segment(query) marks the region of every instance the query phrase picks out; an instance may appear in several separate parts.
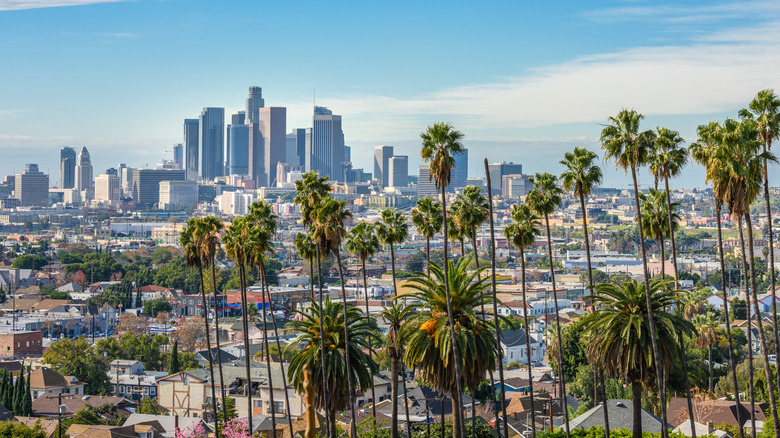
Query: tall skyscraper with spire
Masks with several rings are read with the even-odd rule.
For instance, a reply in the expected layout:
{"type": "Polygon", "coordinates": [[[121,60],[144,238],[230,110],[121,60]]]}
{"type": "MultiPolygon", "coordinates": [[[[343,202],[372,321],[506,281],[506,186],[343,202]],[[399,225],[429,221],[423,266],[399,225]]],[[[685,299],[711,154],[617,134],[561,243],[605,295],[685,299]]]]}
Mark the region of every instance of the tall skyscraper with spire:
{"type": "Polygon", "coordinates": [[[246,110],[245,115],[246,119],[245,123],[248,125],[253,123],[257,123],[259,109],[264,107],[264,100],[262,96],[262,88],[258,86],[251,86],[249,89],[249,95],[246,101],[246,110]]]}
{"type": "Polygon", "coordinates": [[[207,107],[202,110],[199,120],[199,143],[200,165],[199,177],[204,180],[212,180],[217,177],[224,175],[224,134],[225,130],[224,117],[224,108],[207,107]]]}
{"type": "Polygon", "coordinates": [[[92,167],[90,155],[86,147],[82,147],[81,151],[79,152],[75,169],[75,188],[80,192],[84,190],[92,190],[93,186],[93,167],[92,167]]]}
{"type": "Polygon", "coordinates": [[[60,155],[60,176],[59,187],[62,189],[67,189],[74,188],[75,182],[75,169],[77,156],[75,150],[71,147],[66,146],[61,148],[60,155]]]}

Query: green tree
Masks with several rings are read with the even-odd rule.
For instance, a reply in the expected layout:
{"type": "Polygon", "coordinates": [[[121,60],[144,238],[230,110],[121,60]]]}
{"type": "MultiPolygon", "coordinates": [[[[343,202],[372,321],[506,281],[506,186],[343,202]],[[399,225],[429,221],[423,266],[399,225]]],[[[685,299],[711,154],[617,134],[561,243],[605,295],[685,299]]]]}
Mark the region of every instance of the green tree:
{"type": "MultiPolygon", "coordinates": [[[[750,103],[748,108],[740,110],[739,115],[743,118],[755,120],[758,130],[758,139],[761,141],[764,155],[769,152],[773,141],[780,131],[780,100],[772,89],[765,89],[758,92],[756,96],[750,103]]],[[[769,266],[774,266],[773,226],[768,177],[768,157],[764,156],[762,165],[764,197],[766,207],[769,266]]],[[[772,298],[773,332],[778,334],[776,286],[776,275],[773,268],[770,272],[770,291],[772,298]]],[[[775,354],[780,358],[780,343],[775,342],[775,354]]],[[[777,378],[780,384],[780,368],[778,368],[777,378]]]]}
{"type": "Polygon", "coordinates": [[[158,404],[157,400],[151,397],[143,397],[140,401],[137,413],[151,415],[163,415],[166,411],[162,408],[158,404]]]}
{"type": "MultiPolygon", "coordinates": [[[[189,220],[187,226],[180,235],[180,243],[185,252],[189,266],[197,267],[199,271],[202,312],[206,333],[206,339],[211,387],[212,405],[212,412],[216,414],[217,410],[217,401],[215,388],[214,365],[211,344],[211,333],[209,325],[209,308],[204,285],[203,268],[211,263],[212,283],[215,298],[214,302],[217,303],[218,290],[216,281],[215,260],[216,254],[220,248],[219,235],[223,227],[221,222],[213,215],[201,218],[194,218],[189,220]]],[[[222,379],[221,352],[217,344],[217,357],[219,362],[220,384],[222,399],[224,399],[224,383],[222,379]]],[[[214,312],[218,323],[218,311],[215,307],[214,312]]],[[[215,435],[219,437],[218,425],[215,429],[215,435]]],[[[219,330],[215,330],[218,336],[219,330]]]]}
{"type": "MultiPolygon", "coordinates": [[[[529,179],[532,183],[534,187],[532,191],[528,193],[527,200],[530,208],[545,219],[545,227],[547,238],[548,260],[553,261],[552,243],[552,239],[550,231],[549,215],[553,213],[560,204],[562,191],[558,186],[557,177],[549,173],[538,173],[529,179]]],[[[553,293],[553,297],[555,312],[555,321],[556,333],[558,341],[558,359],[559,363],[563,363],[563,357],[564,351],[561,344],[561,329],[555,275],[555,267],[552,262],[550,265],[550,271],[553,293]]],[[[564,423],[567,435],[569,437],[569,425],[567,404],[565,386],[565,377],[562,373],[559,378],[559,390],[563,401],[564,423]]]]}
{"type": "Polygon", "coordinates": [[[709,380],[708,389],[710,393],[714,393],[713,368],[713,347],[717,345],[719,337],[718,332],[718,321],[713,313],[708,312],[704,314],[695,315],[692,322],[698,332],[698,336],[695,341],[695,345],[700,348],[706,348],[708,352],[709,380]]]}
{"type": "MultiPolygon", "coordinates": [[[[243,333],[248,333],[248,306],[246,294],[247,284],[243,281],[246,277],[245,274],[247,265],[251,263],[250,246],[249,240],[252,229],[250,221],[245,217],[239,217],[232,221],[225,231],[224,242],[226,253],[239,268],[239,278],[241,278],[241,301],[243,333]]],[[[250,361],[245,361],[246,380],[251,382],[250,361]]],[[[247,394],[247,410],[251,412],[253,404],[251,390],[247,394]]],[[[249,351],[249,336],[243,336],[244,351],[249,351]]],[[[248,421],[249,430],[253,430],[252,425],[252,416],[249,416],[248,421]]],[[[223,416],[226,416],[224,409],[223,410],[223,416]]],[[[214,412],[218,412],[215,407],[214,412]]]]}
{"type": "Polygon", "coordinates": [[[48,436],[41,426],[38,421],[33,427],[29,427],[21,423],[14,421],[0,421],[0,438],[48,438],[48,436]]]}
{"type": "Polygon", "coordinates": [[[664,281],[653,280],[648,288],[635,281],[619,286],[608,283],[596,286],[596,292],[592,298],[598,309],[595,313],[586,316],[582,328],[591,334],[592,340],[588,347],[588,355],[593,363],[602,368],[613,377],[622,378],[631,383],[633,398],[633,438],[642,438],[641,411],[642,387],[648,387],[664,373],[668,373],[672,365],[682,353],[676,341],[676,330],[680,330],[688,336],[697,333],[690,322],[665,310],[672,307],[677,298],[677,292],[667,290],[664,281]],[[652,343],[648,331],[657,330],[661,357],[653,355],[652,343]],[[645,295],[650,289],[650,302],[657,324],[650,326],[650,316],[645,295]],[[664,369],[655,368],[655,364],[660,364],[664,369]]]}
{"type": "Polygon", "coordinates": [[[143,304],[144,314],[150,317],[155,317],[161,312],[171,312],[172,308],[169,301],[164,298],[159,298],[157,299],[149,300],[143,304]]]}
{"type": "MultiPolygon", "coordinates": [[[[362,268],[363,283],[365,295],[365,316],[369,316],[369,301],[367,281],[366,262],[368,258],[376,254],[380,249],[380,244],[374,226],[365,222],[360,222],[347,233],[344,247],[351,253],[359,257],[362,268]]],[[[376,419],[376,406],[377,400],[374,385],[371,386],[372,395],[372,414],[376,419]]],[[[369,358],[373,360],[373,352],[369,349],[369,358]]]]}
{"type": "MultiPolygon", "coordinates": [[[[464,147],[462,143],[463,134],[455,129],[450,123],[436,123],[428,127],[421,135],[422,142],[421,155],[422,160],[429,165],[429,179],[434,180],[436,188],[441,191],[444,243],[444,260],[442,264],[444,271],[444,278],[449,278],[448,271],[449,267],[448,258],[448,233],[446,189],[450,181],[451,171],[455,164],[454,155],[462,153],[464,147]]],[[[455,327],[450,297],[449,282],[444,282],[448,321],[450,328],[450,339],[456,339],[455,327]]],[[[455,360],[455,389],[458,395],[462,393],[460,357],[458,346],[455,342],[452,347],[455,360]]],[[[453,412],[455,423],[455,431],[454,438],[465,438],[465,429],[461,411],[458,409],[453,412]]]]}
{"type": "MultiPolygon", "coordinates": [[[[419,376],[437,390],[451,394],[454,412],[462,406],[461,393],[457,392],[457,387],[464,387],[474,391],[489,370],[496,366],[496,344],[494,334],[495,330],[493,320],[485,319],[480,309],[486,303],[492,303],[492,294],[487,289],[487,278],[480,275],[487,267],[468,273],[467,268],[470,262],[469,258],[463,258],[456,263],[451,262],[446,277],[443,268],[431,263],[430,273],[413,278],[406,283],[412,290],[407,297],[420,303],[416,313],[409,319],[402,330],[407,340],[404,361],[407,367],[417,367],[419,376]],[[453,316],[458,322],[455,340],[451,337],[446,314],[446,294],[445,283],[449,284],[453,316]],[[453,380],[458,361],[462,371],[460,383],[453,380]],[[463,356],[455,356],[455,344],[463,356]]],[[[460,427],[457,415],[455,419],[456,431],[460,427]]]]}
{"type": "Polygon", "coordinates": [[[65,338],[51,345],[48,350],[44,353],[43,362],[50,365],[53,369],[61,374],[74,376],[80,381],[85,383],[85,393],[96,395],[103,395],[111,393],[112,388],[108,376],[108,361],[98,353],[95,348],[88,347],[87,342],[82,336],[77,339],[71,339],[65,338]]]}
{"type": "MultiPolygon", "coordinates": [[[[633,183],[635,206],[638,224],[643,224],[636,168],[646,164],[653,141],[653,133],[649,131],[640,132],[640,123],[644,116],[633,110],[622,109],[615,117],[609,117],[609,124],[601,131],[601,141],[606,160],[614,160],[617,167],[627,172],[630,168],[633,183]]],[[[661,370],[659,350],[650,293],[650,280],[644,236],[640,225],[638,229],[639,244],[642,255],[646,303],[646,309],[648,309],[648,322],[650,326],[650,334],[656,369],[661,370]]],[[[664,438],[667,436],[667,421],[665,404],[661,403],[662,433],[664,438]]],[[[665,386],[661,377],[657,380],[658,391],[662,399],[666,398],[665,386]]]]}
{"type": "Polygon", "coordinates": [[[323,365],[329,370],[328,391],[323,391],[321,380],[315,379],[311,382],[315,392],[314,405],[317,410],[324,410],[326,398],[329,401],[327,414],[332,436],[337,436],[335,414],[348,408],[351,403],[352,397],[345,382],[351,380],[357,382],[360,388],[367,389],[372,383],[372,376],[378,370],[375,362],[370,359],[365,351],[371,347],[368,342],[369,336],[375,335],[372,331],[372,325],[357,307],[348,304],[346,313],[342,312],[342,306],[332,301],[326,296],[323,301],[324,307],[320,307],[313,299],[305,310],[293,312],[301,317],[287,323],[286,328],[298,334],[290,348],[298,352],[289,364],[288,377],[297,392],[303,392],[304,367],[309,366],[313,375],[319,375],[322,371],[323,365]],[[345,367],[346,350],[350,350],[349,366],[345,367]],[[321,320],[325,334],[324,343],[319,330],[321,320]],[[320,352],[325,351],[325,363],[320,360],[320,352]],[[346,329],[350,337],[343,336],[346,329]],[[301,350],[300,345],[308,346],[301,350]]]}
{"type": "Polygon", "coordinates": [[[178,350],[178,340],[174,340],[174,343],[171,350],[168,371],[169,374],[175,374],[181,371],[178,350]]]}
{"type": "Polygon", "coordinates": [[[474,254],[474,259],[477,269],[479,268],[478,250],[476,244],[476,235],[477,231],[488,218],[488,202],[485,196],[481,194],[481,189],[475,186],[471,185],[464,188],[463,192],[455,199],[460,205],[457,211],[457,221],[463,229],[468,235],[472,243],[474,254]]]}
{"type": "MultiPolygon", "coordinates": [[[[525,248],[533,245],[537,236],[541,234],[539,228],[541,224],[539,216],[526,204],[515,205],[510,208],[511,223],[504,229],[504,234],[507,239],[508,245],[516,247],[519,251],[519,257],[521,265],[521,285],[523,303],[527,303],[527,296],[525,248]]],[[[529,395],[532,406],[534,402],[533,380],[531,371],[532,365],[531,349],[526,349],[527,355],[526,355],[529,386],[529,395]]],[[[531,345],[528,311],[527,307],[523,305],[523,321],[526,338],[526,345],[531,345]]],[[[531,409],[531,423],[535,425],[535,412],[531,409]]],[[[504,388],[503,382],[501,385],[501,400],[505,399],[504,388]]],[[[503,367],[503,361],[498,365],[503,367]]]]}
{"type": "Polygon", "coordinates": [[[642,231],[646,236],[658,241],[661,260],[661,277],[665,277],[665,263],[664,238],[670,236],[670,229],[675,233],[679,228],[679,224],[680,216],[674,211],[679,207],[679,203],[672,203],[672,213],[668,213],[665,193],[651,188],[647,194],[639,194],[642,201],[642,221],[641,225],[642,231]],[[669,221],[670,216],[672,220],[671,227],[669,221]]]}
{"type": "MultiPolygon", "coordinates": [[[[346,234],[345,222],[352,217],[352,213],[348,210],[346,201],[329,198],[320,204],[316,211],[316,217],[313,227],[313,236],[321,253],[326,256],[332,254],[336,256],[341,288],[341,294],[344,314],[347,315],[347,307],[345,283],[340,252],[340,246],[346,234]]],[[[354,437],[356,433],[356,416],[354,406],[354,385],[352,373],[346,373],[346,380],[351,418],[351,433],[354,437]]],[[[346,368],[350,363],[350,349],[346,347],[344,358],[346,368]]],[[[349,329],[345,324],[344,331],[345,343],[349,346],[349,329]]],[[[369,383],[373,385],[373,380],[369,383]]]]}
{"type": "Polygon", "coordinates": [[[29,254],[24,254],[26,255],[21,255],[15,258],[12,264],[12,268],[39,270],[50,263],[48,261],[46,258],[37,255],[29,254]]]}
{"type": "Polygon", "coordinates": [[[403,325],[408,318],[413,314],[413,307],[402,305],[399,301],[394,301],[391,306],[384,309],[382,316],[388,324],[388,331],[386,347],[386,351],[390,359],[391,389],[391,398],[392,403],[391,420],[391,432],[392,438],[399,438],[398,425],[398,388],[399,368],[400,362],[403,357],[407,333],[402,330],[403,325]]]}
{"type": "MultiPolygon", "coordinates": [[[[430,197],[425,197],[418,200],[415,208],[412,209],[411,216],[412,223],[416,228],[418,233],[426,238],[426,250],[425,254],[426,266],[431,262],[430,254],[430,240],[441,231],[443,224],[441,204],[430,197]]],[[[422,271],[422,269],[415,269],[410,272],[415,272],[422,271]]]]}

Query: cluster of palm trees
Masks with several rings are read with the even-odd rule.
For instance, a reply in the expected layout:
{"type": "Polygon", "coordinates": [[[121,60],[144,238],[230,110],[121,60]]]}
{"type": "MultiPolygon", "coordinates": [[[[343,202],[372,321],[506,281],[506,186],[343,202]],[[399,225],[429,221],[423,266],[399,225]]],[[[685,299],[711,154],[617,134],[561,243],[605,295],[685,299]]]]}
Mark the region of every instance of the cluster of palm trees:
{"type": "MultiPolygon", "coordinates": [[[[401,211],[384,209],[376,223],[360,222],[348,229],[352,216],[345,201],[331,197],[329,179],[311,171],[297,181],[295,202],[300,208],[305,230],[294,237],[299,256],[310,264],[311,302],[288,327],[299,334],[294,346],[295,354],[285,375],[297,391],[303,391],[304,369],[309,368],[314,376],[315,408],[325,412],[326,430],[335,437],[337,413],[349,409],[351,433],[355,436],[355,393],[371,389],[374,402],[375,342],[381,338],[369,313],[366,262],[384,247],[389,247],[392,270],[394,302],[381,315],[389,325],[385,348],[391,360],[393,409],[391,431],[397,437],[400,366],[413,367],[424,382],[453,399],[453,436],[466,438],[465,420],[460,401],[465,389],[473,390],[487,377],[501,389],[499,406],[503,405],[503,371],[495,283],[478,261],[477,232],[488,221],[493,232],[492,195],[484,196],[478,187],[467,186],[448,208],[446,195],[455,155],[461,152],[463,135],[447,123],[435,123],[422,133],[421,157],[428,165],[441,199],[421,198],[411,213],[411,223],[426,240],[426,270],[406,283],[412,292],[399,296],[396,281],[395,246],[407,240],[409,224],[401,211]],[[360,260],[366,310],[347,303],[342,260],[342,247],[360,260]],[[341,284],[341,305],[323,293],[322,258],[335,257],[341,284]],[[444,235],[443,262],[431,261],[430,240],[444,235]],[[460,243],[461,258],[450,261],[449,243],[460,243]],[[473,259],[466,254],[465,239],[472,240],[473,259]],[[500,382],[494,382],[492,371],[498,367],[500,382]]],[[[686,149],[678,132],[665,128],[641,130],[642,115],[633,110],[623,110],[611,118],[600,134],[604,157],[632,176],[644,281],[598,285],[593,282],[586,200],[603,179],[596,152],[578,147],[564,155],[561,177],[545,172],[534,174],[526,202],[510,207],[511,222],[503,231],[509,243],[519,250],[523,301],[526,295],[525,252],[545,230],[556,321],[553,362],[564,363],[550,221],[565,192],[573,192],[581,207],[589,286],[593,307],[584,324],[592,338],[587,355],[594,368],[594,401],[606,402],[605,373],[630,383],[634,398],[635,420],[640,415],[642,387],[655,389],[662,420],[666,426],[666,383],[672,365],[680,361],[684,371],[689,420],[694,420],[682,337],[698,335],[699,345],[713,347],[713,317],[691,322],[683,315],[674,236],[679,226],[679,205],[671,200],[669,180],[680,174],[690,158],[706,167],[706,180],[714,189],[718,227],[718,246],[723,277],[722,213],[724,203],[739,229],[743,268],[751,282],[744,284],[756,318],[760,315],[755,280],[751,203],[763,189],[769,221],[770,267],[773,259],[767,163],[776,161],[770,149],[780,126],[780,100],[769,90],[763,90],[740,115],[740,120],[731,119],[698,127],[699,140],[686,149]],[[664,262],[666,238],[670,245],[674,279],[668,281],[663,263],[661,279],[650,277],[645,237],[657,241],[664,262]],[[639,190],[637,174],[645,166],[656,183],[645,195],[639,190]]],[[[242,305],[246,310],[246,268],[258,268],[268,303],[272,303],[265,276],[265,257],[273,253],[272,240],[278,224],[270,206],[261,200],[252,205],[249,215],[235,219],[225,228],[224,249],[240,269],[242,305]]],[[[214,261],[223,225],[212,217],[191,220],[181,238],[189,265],[202,270],[214,261]]],[[[774,425],[778,416],[763,324],[757,322],[774,425]]],[[[569,436],[565,377],[559,371],[558,382],[566,435],[569,436]]],[[[496,419],[498,432],[508,437],[506,409],[496,419]]],[[[723,288],[725,327],[729,327],[728,292],[723,288]]],[[[732,370],[736,367],[730,331],[726,329],[732,370]]],[[[775,307],[775,273],[770,269],[773,314],[775,307]]],[[[530,345],[529,316],[524,308],[526,343],[530,345]]],[[[750,399],[753,404],[752,363],[750,358],[750,399]]],[[[635,422],[634,437],[641,437],[641,422],[635,422]]],[[[609,437],[609,413],[604,409],[604,420],[609,437]]],[[[526,358],[531,380],[531,348],[526,358]]],[[[243,312],[242,323],[247,334],[247,312],[243,312]]],[[[251,382],[249,364],[246,360],[247,382],[251,382]]],[[[252,393],[250,384],[247,393],[250,410],[252,393]]],[[[213,410],[218,410],[212,386],[213,410]]],[[[270,378],[270,357],[265,349],[270,378]]],[[[201,283],[205,310],[205,292],[201,283]]]]}

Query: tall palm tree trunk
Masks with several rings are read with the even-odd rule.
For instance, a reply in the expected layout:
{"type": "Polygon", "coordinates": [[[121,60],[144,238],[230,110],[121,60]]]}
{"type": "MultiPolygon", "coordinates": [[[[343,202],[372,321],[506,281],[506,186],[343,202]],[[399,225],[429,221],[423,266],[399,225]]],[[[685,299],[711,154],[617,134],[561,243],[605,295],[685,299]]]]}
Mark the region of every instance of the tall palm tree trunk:
{"type": "MultiPolygon", "coordinates": [[[[268,377],[270,409],[270,414],[273,433],[276,435],[276,413],[274,407],[274,391],[272,375],[270,351],[270,344],[268,339],[267,322],[265,303],[263,303],[262,315],[263,331],[263,338],[268,377]]],[[[260,286],[264,292],[265,286],[265,281],[264,270],[261,266],[262,285],[260,286]]],[[[262,301],[265,301],[264,293],[261,293],[262,301]]],[[[249,356],[247,356],[247,360],[249,360],[249,356]]]]}
{"type": "Polygon", "coordinates": [[[336,255],[340,279],[344,319],[345,368],[347,375],[347,382],[348,398],[350,406],[351,419],[350,430],[350,434],[353,438],[357,438],[356,417],[354,402],[354,384],[352,380],[351,364],[349,350],[349,332],[347,310],[346,292],[345,287],[342,265],[339,248],[336,248],[335,254],[336,255]]]}
{"type": "Polygon", "coordinates": [[[279,351],[282,380],[284,392],[286,409],[285,412],[291,435],[292,437],[294,434],[290,409],[290,402],[287,387],[287,378],[285,373],[284,362],[282,355],[282,350],[279,338],[278,328],[273,313],[273,306],[270,294],[270,286],[268,285],[266,271],[264,262],[261,261],[261,272],[263,285],[265,286],[265,292],[269,305],[271,305],[271,317],[277,349],[279,351]]]}
{"type": "MultiPolygon", "coordinates": [[[[503,355],[503,351],[501,347],[501,333],[498,315],[496,285],[495,236],[493,213],[492,194],[492,186],[487,158],[484,159],[485,165],[487,182],[488,204],[488,208],[491,238],[491,271],[493,307],[494,322],[496,334],[496,344],[499,379],[500,407],[503,412],[503,417],[504,437],[509,438],[508,428],[507,415],[505,397],[503,355]]],[[[500,427],[498,411],[496,414],[497,424],[497,432],[498,438],[501,438],[500,427]]],[[[528,328],[526,324],[526,347],[530,351],[528,328]]],[[[531,383],[530,374],[531,364],[529,360],[529,386],[531,383]]],[[[532,424],[536,424],[533,421],[533,408],[531,408],[532,424]]],[[[493,381],[493,377],[491,374],[491,386],[494,386],[493,381]]],[[[527,315],[524,313],[524,320],[527,321],[527,315]]],[[[531,438],[535,438],[535,429],[534,431],[531,438]]],[[[530,405],[533,407],[533,398],[530,405]]],[[[528,310],[524,306],[524,312],[528,310]]]]}
{"type": "Polygon", "coordinates": [[[459,349],[456,334],[451,302],[448,268],[448,254],[446,188],[442,183],[441,188],[442,203],[444,246],[443,263],[445,290],[447,304],[448,320],[452,342],[452,347],[455,365],[456,381],[456,394],[452,393],[453,407],[453,431],[454,438],[464,438],[465,432],[462,415],[462,410],[460,405],[454,405],[456,398],[459,399],[462,392],[461,370],[459,349]]]}
{"type": "Polygon", "coordinates": [[[217,401],[215,389],[215,383],[213,365],[213,359],[210,340],[210,332],[208,318],[208,309],[203,278],[203,271],[202,266],[199,266],[199,270],[201,282],[201,294],[203,311],[206,333],[206,337],[211,385],[212,406],[215,423],[215,436],[219,438],[218,422],[216,418],[217,416],[217,401]]]}
{"type": "MultiPolygon", "coordinates": [[[[769,189],[768,174],[768,161],[764,157],[763,163],[764,195],[767,215],[768,227],[769,260],[768,267],[770,279],[770,289],[772,300],[773,329],[776,339],[780,338],[780,332],[778,332],[777,311],[776,280],[774,263],[773,228],[769,189]]],[[[775,342],[775,352],[776,358],[780,358],[780,342],[775,342]]],[[[763,152],[767,152],[772,140],[768,140],[763,147],[763,152]]],[[[777,368],[777,380],[779,386],[780,384],[780,365],[777,368]]]]}
{"type": "MultiPolygon", "coordinates": [[[[474,253],[474,257],[477,271],[479,270],[479,263],[478,252],[476,242],[476,230],[472,228],[471,233],[471,239],[474,253]]],[[[476,403],[474,398],[472,396],[472,438],[476,438],[476,429],[475,425],[476,417],[476,403]]],[[[491,391],[494,396],[495,393],[494,378],[493,374],[492,369],[489,369],[489,376],[491,387],[491,391]]],[[[485,310],[484,301],[480,304],[481,306],[481,319],[484,323],[485,317],[485,310]]],[[[471,392],[475,393],[476,388],[471,392]]],[[[500,430],[499,433],[500,436],[500,430]]]]}
{"type": "Polygon", "coordinates": [[[749,384],[751,432],[752,438],[756,438],[755,400],[754,387],[754,371],[753,354],[752,331],[752,317],[751,300],[748,282],[747,278],[748,274],[747,260],[745,254],[745,244],[741,216],[738,220],[738,226],[739,236],[742,253],[743,275],[745,291],[748,328],[747,332],[748,348],[748,362],[749,384]]]}
{"type": "MultiPolygon", "coordinates": [[[[362,267],[364,283],[364,287],[366,303],[365,307],[366,313],[366,318],[369,318],[368,290],[367,285],[366,260],[362,258],[362,267]]],[[[371,392],[372,390],[372,413],[374,418],[377,418],[376,413],[376,405],[377,401],[376,397],[375,388],[372,381],[371,392]]],[[[369,357],[373,362],[373,345],[372,348],[369,348],[369,357]]],[[[371,337],[369,337],[369,344],[371,344],[371,337]]]]}
{"type": "Polygon", "coordinates": [[[641,383],[637,382],[631,382],[631,386],[633,397],[632,403],[633,407],[633,419],[632,438],[642,438],[642,428],[641,423],[642,411],[641,403],[642,397],[642,387],[641,383]]]}
{"type": "Polygon", "coordinates": [[[325,396],[323,397],[324,403],[324,408],[326,420],[326,430],[330,431],[330,438],[335,438],[335,410],[332,417],[328,401],[329,395],[327,382],[326,357],[325,350],[326,346],[323,321],[323,286],[321,262],[321,252],[318,244],[317,247],[317,265],[319,289],[319,296],[318,303],[320,311],[319,324],[321,348],[320,348],[322,368],[323,389],[325,396]]]}
{"type": "MultiPolygon", "coordinates": [[[[677,254],[673,223],[673,216],[668,177],[665,177],[664,179],[667,208],[671,246],[674,276],[674,289],[679,290],[679,280],[677,264],[677,254]]],[[[681,350],[682,362],[684,381],[686,391],[687,405],[690,424],[694,424],[694,420],[692,400],[688,370],[682,331],[678,329],[678,343],[681,350]]],[[[678,301],[677,310],[678,316],[682,316],[682,307],[678,301]]],[[[710,392],[713,392],[712,387],[712,369],[710,369],[710,392]]],[[[696,433],[695,428],[692,428],[692,438],[696,438],[696,433]]],[[[710,356],[710,367],[712,366],[710,356]]]]}
{"type": "Polygon", "coordinates": [[[313,257],[309,260],[310,264],[310,289],[312,301],[313,300],[317,299],[316,298],[314,290],[314,259],[313,257]]]}
{"type": "Polygon", "coordinates": [[[633,183],[635,203],[637,214],[638,233],[640,241],[640,247],[643,263],[643,270],[645,282],[646,301],[653,354],[655,368],[658,372],[657,385],[661,400],[660,407],[661,407],[662,427],[661,438],[668,438],[668,423],[666,413],[666,402],[665,385],[662,377],[660,360],[656,329],[654,316],[650,294],[650,276],[648,270],[644,235],[641,226],[642,222],[641,209],[639,198],[639,192],[636,173],[636,166],[632,164],[631,169],[633,183]]]}
{"type": "MultiPolygon", "coordinates": [[[[521,272],[522,280],[523,312],[524,326],[526,338],[526,350],[528,373],[530,409],[530,414],[532,430],[531,438],[536,438],[536,432],[534,393],[532,375],[532,351],[530,340],[529,324],[528,316],[526,292],[525,265],[524,251],[523,247],[520,247],[521,272]]],[[[505,423],[506,421],[506,407],[504,407],[505,423]]],[[[503,401],[503,384],[502,386],[502,403],[503,401]]]]}
{"type": "Polygon", "coordinates": [[[394,355],[391,358],[391,399],[392,403],[391,407],[392,411],[391,416],[391,438],[399,438],[398,425],[398,385],[399,363],[399,358],[394,355]]]}
{"type": "MultiPolygon", "coordinates": [[[[758,331],[768,388],[769,398],[772,414],[773,424],[780,424],[778,421],[777,404],[774,387],[773,377],[769,361],[769,352],[758,303],[756,281],[753,230],[750,212],[748,210],[745,216],[749,245],[748,243],[751,288],[756,321],[758,326],[758,331]]],[[[780,438],[780,428],[775,428],[775,437],[780,438]]]]}
{"type": "MultiPolygon", "coordinates": [[[[408,394],[407,390],[406,383],[405,367],[401,366],[404,373],[402,380],[405,412],[405,416],[407,429],[407,433],[411,438],[411,428],[408,404],[407,396],[408,394]]],[[[391,262],[391,269],[393,284],[393,294],[396,298],[398,293],[396,279],[395,261],[394,250],[394,244],[390,242],[391,262]]]]}
{"type": "Polygon", "coordinates": [[[247,394],[248,420],[249,431],[253,431],[253,414],[252,391],[250,361],[250,355],[248,333],[248,308],[246,288],[247,288],[245,274],[246,276],[246,271],[244,261],[239,262],[240,287],[241,289],[242,315],[243,341],[245,353],[245,368],[247,383],[246,396],[247,394]]]}
{"type": "MultiPolygon", "coordinates": [[[[429,266],[430,264],[430,238],[426,236],[426,270],[429,274],[430,272],[429,266]]],[[[780,357],[780,355],[777,356],[780,357]]]]}
{"type": "Polygon", "coordinates": [[[713,370],[712,355],[712,344],[708,344],[708,348],[709,382],[709,392],[714,394],[713,370]]]}
{"type": "MultiPolygon", "coordinates": [[[[736,361],[734,355],[734,350],[731,332],[731,328],[730,317],[728,307],[728,286],[726,286],[725,266],[723,244],[721,218],[721,202],[716,200],[717,229],[718,233],[718,244],[719,258],[721,269],[721,276],[724,312],[729,353],[729,363],[732,370],[736,370],[736,361]]],[[[732,372],[732,382],[734,387],[735,397],[737,407],[736,412],[737,418],[739,425],[740,438],[744,438],[744,424],[741,418],[741,409],[742,409],[736,372],[732,372]]]]}
{"type": "Polygon", "coordinates": [[[661,262],[661,279],[665,281],[665,256],[664,239],[662,235],[661,235],[659,239],[659,246],[661,262]]]}
{"type": "MultiPolygon", "coordinates": [[[[602,409],[604,417],[604,422],[605,438],[610,438],[610,432],[609,419],[607,405],[606,390],[604,387],[600,388],[599,381],[601,385],[605,385],[603,371],[594,364],[594,405],[598,403],[600,389],[603,390],[602,405],[602,409]]],[[[585,245],[589,285],[592,294],[593,288],[592,262],[589,239],[587,216],[587,211],[585,205],[585,199],[583,191],[580,189],[579,198],[583,219],[583,227],[584,241],[585,245]]],[[[529,381],[530,379],[530,355],[529,357],[529,381]]],[[[595,306],[593,311],[595,314],[595,306]]]]}
{"type": "Polygon", "coordinates": [[[550,262],[550,269],[553,293],[557,336],[558,340],[559,388],[559,392],[561,396],[566,437],[569,438],[570,434],[568,409],[566,396],[565,379],[563,367],[564,366],[561,327],[555,277],[555,269],[553,261],[552,245],[549,218],[549,215],[545,212],[545,225],[547,236],[547,240],[548,254],[550,262]]]}
{"type": "Polygon", "coordinates": [[[215,322],[215,337],[217,353],[217,358],[219,369],[220,388],[223,414],[223,419],[227,420],[227,408],[225,404],[226,399],[221,356],[221,350],[219,332],[219,303],[216,283],[215,264],[212,258],[211,270],[212,278],[212,283],[214,291],[215,322]]]}

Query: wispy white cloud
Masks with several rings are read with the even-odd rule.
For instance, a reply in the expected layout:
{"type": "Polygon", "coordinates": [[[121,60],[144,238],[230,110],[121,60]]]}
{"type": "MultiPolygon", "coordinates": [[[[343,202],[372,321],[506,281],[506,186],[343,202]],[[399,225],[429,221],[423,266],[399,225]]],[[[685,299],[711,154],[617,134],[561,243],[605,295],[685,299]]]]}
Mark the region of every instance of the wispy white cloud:
{"type": "Polygon", "coordinates": [[[650,20],[676,24],[687,23],[701,23],[742,18],[758,17],[766,18],[768,14],[777,14],[780,10],[780,3],[773,1],[741,1],[736,2],[706,2],[696,5],[676,3],[664,4],[634,5],[597,9],[584,12],[583,17],[598,22],[611,23],[641,20],[650,20]]]}
{"type": "MultiPolygon", "coordinates": [[[[761,26],[713,33],[690,45],[674,45],[658,47],[640,47],[617,52],[579,58],[572,61],[536,69],[522,75],[491,83],[465,85],[421,95],[406,99],[382,95],[324,96],[321,101],[345,117],[345,127],[352,139],[365,140],[388,138],[414,138],[420,129],[421,121],[446,120],[457,122],[459,128],[478,138],[494,140],[513,136],[531,128],[568,124],[601,122],[624,107],[633,107],[644,114],[660,116],[710,114],[730,111],[743,105],[759,90],[765,88],[780,88],[780,79],[776,73],[780,68],[780,31],[775,30],[779,24],[774,22],[761,26]]],[[[294,103],[289,106],[289,113],[310,114],[311,103],[294,103]]]]}
{"type": "Polygon", "coordinates": [[[68,6],[89,5],[89,4],[118,2],[123,0],[0,0],[0,11],[32,9],[46,8],[68,6]]]}

